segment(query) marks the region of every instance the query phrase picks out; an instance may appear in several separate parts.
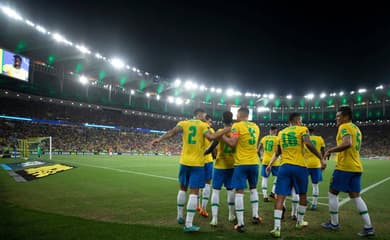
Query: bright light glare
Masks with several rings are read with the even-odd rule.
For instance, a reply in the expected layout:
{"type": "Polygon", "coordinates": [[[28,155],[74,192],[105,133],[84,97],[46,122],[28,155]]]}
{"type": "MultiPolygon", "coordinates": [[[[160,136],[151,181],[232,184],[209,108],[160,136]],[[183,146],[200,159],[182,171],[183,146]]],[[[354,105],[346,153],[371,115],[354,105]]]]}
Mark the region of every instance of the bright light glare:
{"type": "Polygon", "coordinates": [[[48,33],[47,32],[46,29],[43,27],[39,25],[38,25],[34,28],[37,28],[35,29],[44,34],[48,33]]]}
{"type": "Polygon", "coordinates": [[[91,54],[91,52],[87,47],[80,45],[76,45],[76,47],[80,52],[84,53],[91,54]]]}
{"type": "Polygon", "coordinates": [[[383,89],[383,85],[380,85],[375,88],[377,90],[382,90],[383,89]]]}
{"type": "Polygon", "coordinates": [[[110,62],[113,67],[117,69],[123,69],[125,66],[125,64],[121,59],[117,58],[112,58],[110,62]]]}
{"type": "Polygon", "coordinates": [[[80,83],[84,85],[86,85],[88,82],[87,76],[86,78],[84,75],[81,75],[79,78],[80,83]]]}
{"type": "Polygon", "coordinates": [[[258,107],[257,110],[259,112],[269,112],[270,110],[270,108],[268,107],[258,107]]]}
{"type": "Polygon", "coordinates": [[[321,100],[322,99],[326,97],[326,94],[325,93],[321,93],[320,96],[321,100]]]}
{"type": "Polygon", "coordinates": [[[172,96],[168,96],[168,101],[169,103],[173,103],[174,102],[174,98],[172,96]]]}
{"type": "Polygon", "coordinates": [[[176,97],[176,104],[179,105],[183,104],[183,100],[182,99],[178,97],[177,99],[176,97]]]}
{"type": "Polygon", "coordinates": [[[292,95],[290,94],[285,97],[288,99],[292,99],[292,95]]]}
{"type": "Polygon", "coordinates": [[[23,19],[20,14],[16,12],[16,11],[8,7],[3,6],[2,8],[1,6],[1,9],[5,15],[6,15],[11,18],[18,20],[23,20],[23,19]]]}
{"type": "Polygon", "coordinates": [[[176,87],[179,87],[181,84],[181,79],[177,78],[174,83],[175,88],[176,87]]]}
{"type": "Polygon", "coordinates": [[[364,89],[360,89],[359,88],[358,93],[365,93],[367,90],[363,88],[364,89]]]}
{"type": "Polygon", "coordinates": [[[270,99],[274,99],[275,95],[272,93],[268,95],[269,100],[270,99]]]}
{"type": "Polygon", "coordinates": [[[222,89],[221,88],[217,88],[219,89],[216,89],[217,94],[218,93],[222,93],[222,89]]]}
{"type": "Polygon", "coordinates": [[[26,24],[32,27],[36,26],[35,25],[34,23],[29,20],[25,20],[26,24]]]}
{"type": "Polygon", "coordinates": [[[227,89],[227,90],[226,92],[227,96],[231,97],[229,96],[233,96],[235,91],[232,89],[227,89]]]}
{"type": "Polygon", "coordinates": [[[314,94],[312,93],[310,93],[304,96],[306,99],[312,100],[314,98],[314,94]]]}

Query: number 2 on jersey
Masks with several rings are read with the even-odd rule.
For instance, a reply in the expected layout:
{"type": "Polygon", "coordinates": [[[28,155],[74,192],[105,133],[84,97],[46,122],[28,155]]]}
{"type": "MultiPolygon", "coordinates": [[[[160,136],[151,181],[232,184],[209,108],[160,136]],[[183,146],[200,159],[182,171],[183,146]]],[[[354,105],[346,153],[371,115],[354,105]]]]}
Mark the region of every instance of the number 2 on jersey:
{"type": "Polygon", "coordinates": [[[196,144],[196,140],[192,139],[195,138],[196,134],[196,130],[197,130],[196,126],[190,126],[189,129],[188,140],[188,144],[196,144]]]}

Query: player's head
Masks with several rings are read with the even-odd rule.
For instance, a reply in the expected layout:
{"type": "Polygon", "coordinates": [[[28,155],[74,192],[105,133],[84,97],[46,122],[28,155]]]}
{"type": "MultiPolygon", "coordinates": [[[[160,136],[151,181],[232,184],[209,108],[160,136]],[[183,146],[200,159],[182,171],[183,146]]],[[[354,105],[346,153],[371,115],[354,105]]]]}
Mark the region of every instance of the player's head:
{"type": "Polygon", "coordinates": [[[212,124],[212,117],[210,115],[206,114],[204,118],[206,123],[208,123],[208,124],[211,128],[212,124]]]}
{"type": "Polygon", "coordinates": [[[14,57],[14,64],[13,64],[15,68],[20,68],[22,64],[22,60],[21,56],[17,55],[12,56],[14,57]]]}
{"type": "Polygon", "coordinates": [[[271,135],[276,135],[277,134],[278,128],[276,126],[272,125],[270,128],[269,133],[271,135]]]}
{"type": "Polygon", "coordinates": [[[292,113],[289,115],[289,119],[290,125],[296,125],[300,126],[303,125],[302,122],[302,118],[300,113],[299,113],[293,112],[295,113],[292,113]]]}
{"type": "Polygon", "coordinates": [[[340,124],[346,123],[352,121],[352,111],[350,107],[344,106],[339,108],[336,114],[336,118],[337,126],[342,125],[340,124]]]}
{"type": "Polygon", "coordinates": [[[225,126],[228,126],[232,125],[233,121],[233,115],[231,111],[227,111],[223,112],[223,117],[222,121],[225,126]]]}
{"type": "Polygon", "coordinates": [[[205,116],[206,114],[204,110],[200,108],[196,108],[198,109],[195,109],[193,113],[194,117],[200,120],[205,121],[205,116]]]}
{"type": "Polygon", "coordinates": [[[245,107],[242,107],[238,109],[237,114],[237,120],[239,121],[243,121],[248,120],[249,114],[249,109],[245,107]]]}

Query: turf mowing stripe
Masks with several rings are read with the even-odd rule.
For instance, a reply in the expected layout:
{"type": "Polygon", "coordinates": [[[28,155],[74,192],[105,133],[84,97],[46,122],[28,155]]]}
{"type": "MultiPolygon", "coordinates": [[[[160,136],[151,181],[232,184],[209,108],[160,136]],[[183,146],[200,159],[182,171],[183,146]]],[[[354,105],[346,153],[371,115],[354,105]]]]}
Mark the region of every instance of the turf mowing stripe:
{"type": "Polygon", "coordinates": [[[139,175],[152,177],[169,180],[178,181],[178,179],[176,178],[163,176],[150,174],[139,172],[127,170],[113,168],[101,166],[92,165],[88,164],[84,164],[77,162],[65,161],[61,160],[61,162],[65,162],[72,163],[78,165],[97,168],[108,170],[116,171],[121,172],[134,174],[139,175]]]}
{"type": "MultiPolygon", "coordinates": [[[[362,194],[375,187],[389,180],[390,180],[390,177],[388,177],[384,179],[363,189],[360,193],[361,194],[362,194]]],[[[346,198],[340,202],[339,207],[340,207],[347,203],[350,199],[348,196],[347,198],[346,198]]]]}

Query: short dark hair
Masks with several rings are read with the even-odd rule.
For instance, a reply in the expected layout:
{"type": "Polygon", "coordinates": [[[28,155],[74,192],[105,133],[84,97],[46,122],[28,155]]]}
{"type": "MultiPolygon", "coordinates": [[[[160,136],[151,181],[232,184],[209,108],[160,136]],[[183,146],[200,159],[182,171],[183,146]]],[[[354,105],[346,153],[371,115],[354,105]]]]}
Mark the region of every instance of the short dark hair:
{"type": "Polygon", "coordinates": [[[238,112],[244,113],[246,116],[249,116],[249,109],[245,107],[242,107],[238,109],[238,112]]]}
{"type": "Polygon", "coordinates": [[[315,131],[314,128],[310,127],[308,129],[310,134],[314,132],[315,131]]]}
{"type": "Polygon", "coordinates": [[[198,108],[194,110],[193,115],[196,116],[200,113],[205,113],[204,109],[200,108],[198,108]]]}
{"type": "Polygon", "coordinates": [[[301,114],[296,112],[294,112],[290,114],[289,117],[289,122],[293,122],[296,118],[301,116],[301,114]]]}
{"type": "Polygon", "coordinates": [[[273,125],[271,127],[270,125],[270,130],[275,131],[273,130],[277,130],[277,127],[273,125]]]}
{"type": "Polygon", "coordinates": [[[212,118],[208,113],[205,117],[206,120],[210,120],[211,119],[212,121],[212,118]]]}
{"type": "Polygon", "coordinates": [[[225,124],[232,124],[233,122],[233,115],[231,111],[225,111],[224,113],[223,111],[223,115],[222,122],[225,124]]]}
{"type": "Polygon", "coordinates": [[[15,60],[17,57],[22,63],[22,57],[21,56],[16,54],[16,55],[13,56],[15,60]]]}
{"type": "Polygon", "coordinates": [[[344,107],[340,107],[338,110],[338,112],[341,112],[341,115],[344,116],[348,116],[351,121],[352,119],[352,110],[351,108],[347,106],[342,106],[344,107]]]}

